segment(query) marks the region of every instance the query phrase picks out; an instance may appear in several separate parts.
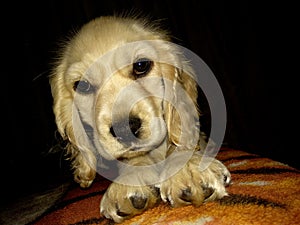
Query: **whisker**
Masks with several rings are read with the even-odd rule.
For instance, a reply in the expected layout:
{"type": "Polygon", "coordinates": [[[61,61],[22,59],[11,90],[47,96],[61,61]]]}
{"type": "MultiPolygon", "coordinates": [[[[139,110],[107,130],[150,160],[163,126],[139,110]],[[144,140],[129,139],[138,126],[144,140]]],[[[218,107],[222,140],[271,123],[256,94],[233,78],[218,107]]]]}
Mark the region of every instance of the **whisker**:
{"type": "Polygon", "coordinates": [[[33,82],[37,80],[49,72],[50,71],[46,71],[42,72],[33,78],[32,81],[33,82]]]}

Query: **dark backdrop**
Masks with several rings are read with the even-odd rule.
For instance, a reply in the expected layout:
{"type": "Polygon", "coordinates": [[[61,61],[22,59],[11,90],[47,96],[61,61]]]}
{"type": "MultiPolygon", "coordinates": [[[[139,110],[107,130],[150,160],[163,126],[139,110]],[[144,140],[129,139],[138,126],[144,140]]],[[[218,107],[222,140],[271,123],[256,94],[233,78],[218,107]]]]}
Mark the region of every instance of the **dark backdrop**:
{"type": "MultiPolygon", "coordinates": [[[[229,146],[266,156],[297,167],[296,158],[291,149],[284,148],[280,126],[281,122],[281,95],[279,91],[279,76],[270,71],[273,66],[275,36],[278,31],[277,16],[273,9],[271,4],[266,5],[253,1],[184,1],[162,0],[158,1],[128,0],[121,1],[111,0],[44,0],[33,3],[27,3],[19,9],[23,12],[19,14],[13,10],[3,8],[17,17],[16,22],[10,22],[9,26],[17,35],[17,42],[21,44],[23,56],[18,48],[10,55],[5,56],[11,64],[5,65],[4,94],[4,113],[5,131],[4,142],[9,144],[2,150],[1,163],[2,179],[6,184],[2,185],[4,196],[9,192],[15,192],[14,196],[41,189],[52,183],[69,176],[68,167],[63,159],[63,153],[59,152],[49,153],[50,148],[56,144],[54,118],[52,112],[52,100],[47,78],[56,50],[56,42],[73,30],[79,28],[82,24],[95,17],[132,9],[151,15],[153,19],[162,19],[162,25],[171,31],[177,39],[177,43],[187,47],[203,59],[215,74],[224,93],[228,114],[228,122],[224,144],[229,146]]],[[[7,39],[14,38],[8,34],[7,39]]]]}

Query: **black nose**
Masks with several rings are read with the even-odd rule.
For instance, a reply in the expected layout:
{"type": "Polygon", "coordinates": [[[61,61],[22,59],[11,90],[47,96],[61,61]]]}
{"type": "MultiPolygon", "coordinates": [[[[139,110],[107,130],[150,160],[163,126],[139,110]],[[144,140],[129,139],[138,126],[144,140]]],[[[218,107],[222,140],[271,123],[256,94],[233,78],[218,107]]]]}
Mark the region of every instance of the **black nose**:
{"type": "Polygon", "coordinates": [[[137,138],[139,137],[141,125],[141,121],[139,118],[135,117],[130,117],[129,119],[125,119],[120,121],[115,122],[110,129],[110,132],[118,141],[122,143],[122,144],[129,145],[133,142],[136,142],[137,138]]]}

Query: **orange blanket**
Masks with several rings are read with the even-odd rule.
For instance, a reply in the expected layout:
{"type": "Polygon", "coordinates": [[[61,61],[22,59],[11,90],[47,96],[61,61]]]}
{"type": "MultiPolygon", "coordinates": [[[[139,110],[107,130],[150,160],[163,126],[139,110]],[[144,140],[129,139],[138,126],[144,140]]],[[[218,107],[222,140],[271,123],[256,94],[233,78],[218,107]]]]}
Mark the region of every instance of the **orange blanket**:
{"type": "MultiPolygon", "coordinates": [[[[126,221],[121,224],[128,225],[190,225],[194,224],[199,225],[246,225],[251,224],[268,225],[272,224],[281,225],[285,225],[300,224],[300,174],[298,170],[276,161],[238,150],[226,148],[222,148],[217,157],[228,167],[232,175],[232,184],[227,189],[230,195],[220,200],[204,204],[199,207],[187,206],[179,208],[172,208],[168,205],[163,203],[152,209],[148,210],[142,214],[126,221]]],[[[99,204],[102,196],[110,182],[100,177],[88,190],[83,190],[76,186],[72,186],[63,198],[47,211],[39,218],[31,224],[38,225],[57,225],[114,224],[113,222],[102,217],[99,212],[99,204]]]]}

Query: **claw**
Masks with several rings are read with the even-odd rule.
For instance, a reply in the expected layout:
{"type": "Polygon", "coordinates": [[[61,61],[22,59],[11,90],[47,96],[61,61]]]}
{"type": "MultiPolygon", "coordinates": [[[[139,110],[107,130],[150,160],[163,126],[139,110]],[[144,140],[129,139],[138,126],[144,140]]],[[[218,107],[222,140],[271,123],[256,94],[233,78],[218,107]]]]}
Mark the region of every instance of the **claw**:
{"type": "Polygon", "coordinates": [[[122,212],[119,210],[117,210],[117,215],[121,217],[126,217],[130,215],[130,214],[122,212]]]}
{"type": "Polygon", "coordinates": [[[231,177],[226,175],[224,175],[224,184],[225,186],[229,186],[231,182],[231,177]]]}

